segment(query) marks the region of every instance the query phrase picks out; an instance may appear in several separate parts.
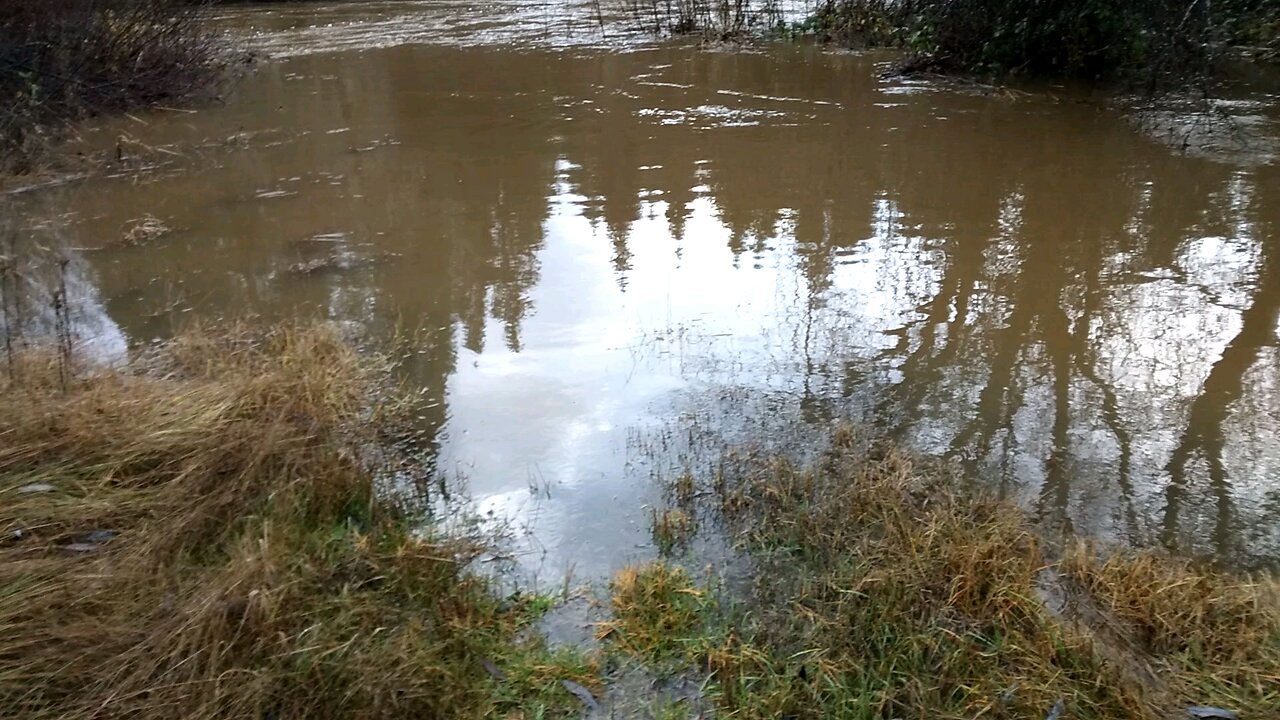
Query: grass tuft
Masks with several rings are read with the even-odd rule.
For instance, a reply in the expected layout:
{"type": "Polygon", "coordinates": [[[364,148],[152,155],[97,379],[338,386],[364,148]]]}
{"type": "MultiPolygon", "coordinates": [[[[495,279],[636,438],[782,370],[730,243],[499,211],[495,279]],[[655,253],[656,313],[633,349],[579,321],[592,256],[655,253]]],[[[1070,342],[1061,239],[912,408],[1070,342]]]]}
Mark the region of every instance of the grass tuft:
{"type": "Polygon", "coordinates": [[[613,618],[597,627],[597,638],[610,640],[634,655],[657,661],[681,657],[689,642],[697,638],[702,627],[706,594],[683,569],[660,561],[626,567],[616,573],[610,584],[610,592],[613,618]]]}
{"type": "Polygon", "coordinates": [[[1280,709],[1280,598],[1275,580],[1233,576],[1197,567],[1194,563],[1148,552],[1117,553],[1106,556],[1082,542],[1071,549],[1059,568],[1070,589],[1098,606],[1110,622],[1110,629],[1126,647],[1137,647],[1172,685],[1173,694],[1203,704],[1237,708],[1280,709]]]}
{"type": "Polygon", "coordinates": [[[651,528],[653,539],[660,553],[665,555],[686,547],[696,532],[696,522],[693,515],[689,512],[679,508],[668,508],[663,510],[653,509],[651,519],[651,528]]]}
{"type": "Polygon", "coordinates": [[[100,370],[64,382],[38,358],[24,358],[23,371],[0,389],[0,685],[0,716],[28,718],[463,717],[524,712],[557,715],[577,708],[577,701],[557,683],[563,678],[594,686],[595,669],[579,655],[550,653],[525,632],[537,609],[496,600],[488,581],[468,570],[484,543],[474,539],[444,537],[421,519],[381,502],[374,488],[398,467],[387,442],[403,407],[383,393],[386,365],[356,353],[327,325],[264,331],[190,332],[148,353],[127,368],[100,370]]]}

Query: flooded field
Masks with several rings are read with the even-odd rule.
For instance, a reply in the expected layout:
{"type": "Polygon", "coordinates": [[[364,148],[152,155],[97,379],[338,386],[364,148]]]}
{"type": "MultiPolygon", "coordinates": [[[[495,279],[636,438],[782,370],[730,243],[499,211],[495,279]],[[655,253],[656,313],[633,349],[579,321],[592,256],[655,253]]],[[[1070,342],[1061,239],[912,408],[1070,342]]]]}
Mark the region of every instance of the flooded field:
{"type": "Polygon", "coordinates": [[[1182,116],[1142,118],[1059,88],[1027,93],[885,76],[893,57],[778,44],[745,50],[650,41],[585,6],[507,2],[476,8],[458,3],[369,3],[321,8],[304,4],[226,11],[220,22],[271,57],[217,108],[132,117],[85,130],[86,147],[114,149],[120,172],[7,198],[20,247],[72,247],[66,289],[75,340],[107,360],[198,316],[329,317],[378,338],[404,329],[424,334],[405,371],[431,398],[422,418],[436,475],[465,481],[479,506],[521,529],[528,566],[553,579],[568,571],[597,578],[629,559],[651,553],[646,503],[653,500],[652,474],[706,468],[730,442],[800,451],[844,419],[893,435],[921,452],[950,456],[1054,526],[1124,542],[1154,543],[1255,568],[1280,559],[1280,168],[1274,160],[1280,97],[1260,90],[1221,104],[1238,132],[1208,131],[1182,116]]]}

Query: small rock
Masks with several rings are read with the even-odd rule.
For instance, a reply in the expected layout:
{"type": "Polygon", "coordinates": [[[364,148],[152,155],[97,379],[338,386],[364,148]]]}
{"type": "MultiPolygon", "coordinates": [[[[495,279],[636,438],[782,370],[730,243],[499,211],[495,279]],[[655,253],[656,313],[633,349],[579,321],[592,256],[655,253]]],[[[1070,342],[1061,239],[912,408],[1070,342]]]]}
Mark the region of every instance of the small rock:
{"type": "Polygon", "coordinates": [[[55,486],[45,483],[35,483],[27,485],[21,487],[17,489],[18,494],[32,494],[52,492],[57,489],[55,486]]]}
{"type": "Polygon", "coordinates": [[[598,711],[601,707],[590,691],[582,685],[570,680],[561,680],[562,686],[568,691],[575,696],[591,711],[598,711]]]}
{"type": "Polygon", "coordinates": [[[86,553],[95,552],[102,549],[103,545],[116,537],[115,531],[101,530],[97,530],[82,535],[76,538],[76,541],[62,546],[65,551],[76,553],[86,553]]]}
{"type": "Polygon", "coordinates": [[[1191,717],[1199,719],[1222,720],[1236,720],[1238,716],[1235,712],[1221,708],[1209,706],[1190,706],[1185,709],[1186,713],[1191,717]]]}
{"type": "Polygon", "coordinates": [[[482,657],[480,661],[485,670],[490,676],[499,681],[505,681],[507,678],[506,674],[494,663],[490,660],[482,657]]]}

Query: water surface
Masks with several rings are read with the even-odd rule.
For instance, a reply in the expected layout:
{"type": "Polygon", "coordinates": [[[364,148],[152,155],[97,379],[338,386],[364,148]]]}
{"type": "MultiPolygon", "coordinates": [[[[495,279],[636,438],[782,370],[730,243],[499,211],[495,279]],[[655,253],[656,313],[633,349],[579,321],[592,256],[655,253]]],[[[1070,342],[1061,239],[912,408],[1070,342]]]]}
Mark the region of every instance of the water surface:
{"type": "Polygon", "coordinates": [[[405,371],[430,396],[422,418],[435,473],[466,480],[481,508],[516,522],[530,568],[595,576],[649,549],[645,503],[655,500],[650,474],[706,465],[725,441],[799,448],[843,419],[870,425],[925,452],[951,455],[1048,524],[1123,542],[1158,543],[1252,567],[1280,558],[1280,361],[1280,171],[1269,151],[1277,126],[1277,97],[1254,91],[1228,105],[1252,139],[1212,132],[1185,144],[1186,116],[1139,118],[1064,90],[1029,94],[884,76],[891,58],[780,44],[746,51],[649,41],[596,18],[591,5],[438,3],[291,5],[223,11],[225,25],[275,56],[214,109],[122,119],[85,132],[89,146],[121,145],[121,173],[11,199],[28,235],[76,247],[71,270],[78,340],[106,355],[166,334],[195,315],[325,316],[381,336],[399,327],[430,331],[405,371]],[[140,246],[120,246],[121,235],[149,215],[173,231],[140,246]]]}

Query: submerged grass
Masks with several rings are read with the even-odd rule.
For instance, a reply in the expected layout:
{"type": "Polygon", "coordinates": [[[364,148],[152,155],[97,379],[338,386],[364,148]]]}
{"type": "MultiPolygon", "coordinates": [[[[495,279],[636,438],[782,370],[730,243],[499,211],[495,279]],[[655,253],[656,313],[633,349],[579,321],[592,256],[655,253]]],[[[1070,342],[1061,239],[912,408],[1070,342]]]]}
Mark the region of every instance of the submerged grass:
{"type": "Polygon", "coordinates": [[[751,557],[753,584],[750,600],[734,610],[677,601],[697,590],[682,572],[661,564],[625,570],[614,582],[614,625],[626,648],[642,655],[680,650],[686,663],[704,668],[715,681],[714,695],[726,716],[745,718],[808,717],[877,718],[1042,718],[1054,711],[1071,718],[1168,718],[1190,705],[1216,705],[1250,718],[1276,717],[1280,702],[1280,607],[1271,584],[1228,575],[1152,554],[1103,554],[1081,545],[1050,553],[1023,513],[1007,504],[963,490],[961,479],[886,445],[864,442],[844,429],[835,436],[832,451],[818,467],[803,468],[778,460],[750,460],[740,472],[718,476],[706,489],[723,521],[751,557]]]}
{"type": "Polygon", "coordinates": [[[696,529],[696,521],[691,513],[680,508],[668,508],[663,510],[654,509],[651,514],[651,527],[654,543],[661,553],[668,554],[676,550],[686,548],[696,529]]]}
{"type": "Polygon", "coordinates": [[[154,350],[131,366],[67,377],[42,358],[27,356],[0,381],[0,698],[2,717],[273,718],[314,717],[512,717],[566,714],[579,703],[559,684],[564,678],[594,687],[595,668],[579,654],[548,652],[526,628],[536,613],[537,601],[500,602],[468,564],[485,548],[479,540],[448,537],[379,499],[374,486],[396,469],[387,441],[396,428],[400,407],[383,393],[385,370],[375,359],[358,355],[326,325],[265,331],[191,332],[154,350]]]}

